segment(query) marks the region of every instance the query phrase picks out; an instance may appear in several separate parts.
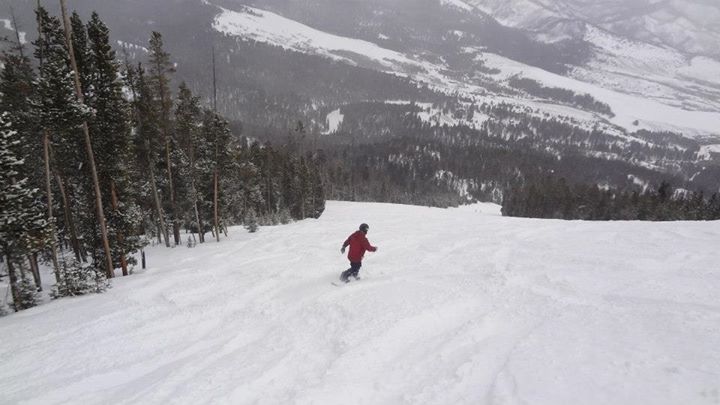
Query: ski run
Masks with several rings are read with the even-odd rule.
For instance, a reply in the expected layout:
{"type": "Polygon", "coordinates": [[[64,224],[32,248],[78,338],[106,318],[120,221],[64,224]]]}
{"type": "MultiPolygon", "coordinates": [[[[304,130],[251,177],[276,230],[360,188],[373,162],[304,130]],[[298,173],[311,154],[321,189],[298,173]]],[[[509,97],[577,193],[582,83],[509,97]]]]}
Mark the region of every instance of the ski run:
{"type": "Polygon", "coordinates": [[[307,220],[284,226],[266,227],[252,235],[237,227],[220,243],[210,242],[195,248],[148,247],[149,268],[132,276],[113,280],[113,288],[103,294],[61,299],[0,319],[0,404],[658,404],[717,404],[720,400],[720,249],[720,222],[679,222],[669,223],[557,221],[501,217],[496,205],[480,204],[448,209],[365,203],[330,202],[320,220],[307,220]],[[349,264],[339,250],[343,241],[362,222],[370,223],[369,239],[380,251],[366,254],[360,274],[362,281],[338,288],[330,285],[349,264]]]}

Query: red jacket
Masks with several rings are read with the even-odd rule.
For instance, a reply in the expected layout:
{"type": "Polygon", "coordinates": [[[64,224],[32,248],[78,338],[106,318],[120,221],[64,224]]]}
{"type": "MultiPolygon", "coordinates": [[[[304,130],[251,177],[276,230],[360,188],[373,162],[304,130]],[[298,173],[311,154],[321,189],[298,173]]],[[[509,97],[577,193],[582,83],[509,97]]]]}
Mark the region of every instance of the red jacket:
{"type": "Polygon", "coordinates": [[[374,252],[378,249],[371,245],[363,232],[358,230],[348,237],[346,241],[343,244],[343,248],[350,246],[347,258],[351,261],[349,262],[356,263],[361,262],[363,258],[366,251],[374,252]]]}

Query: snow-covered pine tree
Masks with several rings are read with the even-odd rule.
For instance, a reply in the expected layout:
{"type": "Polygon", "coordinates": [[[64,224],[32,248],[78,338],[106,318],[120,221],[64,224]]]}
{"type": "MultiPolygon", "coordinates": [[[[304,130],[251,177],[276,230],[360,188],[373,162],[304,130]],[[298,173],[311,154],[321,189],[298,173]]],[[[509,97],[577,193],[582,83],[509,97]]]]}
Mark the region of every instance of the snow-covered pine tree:
{"type": "Polygon", "coordinates": [[[260,171],[259,175],[261,180],[261,189],[263,193],[264,206],[262,212],[268,213],[278,211],[283,204],[282,174],[285,160],[280,155],[269,143],[261,146],[255,142],[250,149],[250,160],[257,165],[260,171]]]}
{"type": "MultiPolygon", "coordinates": [[[[42,149],[43,175],[47,218],[51,235],[49,245],[50,255],[57,284],[61,282],[61,275],[58,258],[57,245],[58,237],[54,223],[53,206],[53,196],[51,184],[51,180],[52,174],[50,168],[50,134],[47,128],[42,127],[41,123],[37,122],[42,131],[42,149]]],[[[44,54],[46,46],[46,41],[43,34],[43,27],[48,16],[46,10],[41,7],[38,0],[36,12],[36,17],[38,37],[33,44],[35,47],[34,56],[38,59],[40,70],[41,72],[44,64],[44,54]]],[[[36,116],[35,118],[39,121],[39,116],[36,109],[34,112],[36,116]]],[[[33,89],[35,95],[37,92],[34,84],[33,89]]],[[[78,242],[75,238],[72,242],[78,242]]],[[[76,249],[76,254],[79,254],[76,249]]]]}
{"type": "Polygon", "coordinates": [[[93,61],[90,54],[88,34],[85,25],[76,11],[74,11],[70,18],[72,34],[73,50],[78,70],[82,91],[86,98],[86,103],[90,105],[88,98],[92,97],[93,93],[91,86],[90,77],[93,70],[93,61]]]}
{"type": "Polygon", "coordinates": [[[250,208],[246,215],[246,217],[244,221],[244,225],[247,230],[251,233],[253,233],[257,231],[259,226],[258,221],[257,215],[254,209],[250,208]]]}
{"type": "Polygon", "coordinates": [[[144,205],[152,208],[154,218],[153,223],[157,228],[157,237],[160,242],[164,239],[166,247],[170,247],[170,240],[167,226],[165,220],[165,214],[160,192],[162,177],[155,174],[162,170],[162,140],[159,122],[159,113],[156,108],[156,104],[144,70],[141,64],[136,68],[128,68],[128,86],[133,94],[133,106],[135,130],[133,132],[132,145],[134,160],[139,170],[136,174],[136,181],[142,184],[137,194],[142,196],[146,195],[145,201],[151,200],[144,205]]]}
{"type": "Polygon", "coordinates": [[[63,282],[54,286],[50,296],[54,298],[77,296],[92,293],[100,293],[105,291],[109,285],[105,276],[105,272],[96,268],[91,264],[78,261],[73,258],[63,259],[62,265],[63,273],[63,282]]]}
{"type": "MultiPolygon", "coordinates": [[[[86,260],[85,251],[93,252],[93,241],[97,238],[99,225],[100,237],[106,234],[103,209],[101,202],[102,197],[98,192],[94,155],[85,123],[91,116],[91,111],[83,102],[83,95],[77,92],[74,74],[71,67],[70,50],[65,31],[58,18],[50,16],[43,10],[39,8],[38,13],[40,40],[36,42],[36,55],[42,54],[43,60],[37,85],[36,103],[40,124],[51,138],[52,146],[52,165],[63,205],[63,221],[66,235],[79,239],[81,246],[81,252],[76,252],[76,259],[86,260]],[[96,211],[95,216],[85,214],[96,211]]],[[[112,275],[112,262],[103,260],[106,256],[93,255],[95,267],[102,268],[108,275],[112,275]]],[[[58,286],[64,286],[69,281],[58,278],[58,286]]],[[[109,250],[109,243],[103,242],[104,250],[109,250]]]]}
{"type": "Polygon", "coordinates": [[[282,204],[288,207],[293,218],[297,220],[304,218],[302,213],[304,196],[301,186],[301,175],[299,162],[296,162],[292,156],[288,155],[284,162],[282,173],[282,204]]]}
{"type": "Polygon", "coordinates": [[[200,243],[204,243],[204,219],[202,214],[204,206],[204,193],[200,193],[199,187],[201,183],[200,176],[203,174],[199,165],[207,148],[201,133],[201,110],[198,97],[193,96],[191,92],[183,81],[179,88],[175,111],[175,127],[174,138],[178,143],[176,150],[180,155],[178,159],[182,181],[188,188],[188,202],[191,208],[191,224],[190,229],[198,232],[200,243]]]}
{"type": "MultiPolygon", "coordinates": [[[[139,208],[135,202],[130,178],[131,152],[131,134],[129,106],[123,95],[123,84],[119,77],[119,66],[110,43],[108,28],[100,19],[97,13],[93,13],[87,25],[87,58],[85,62],[87,77],[87,88],[92,90],[91,94],[87,94],[86,103],[96,114],[88,121],[97,161],[97,170],[107,214],[109,236],[114,242],[112,246],[113,262],[120,266],[124,275],[128,275],[128,265],[135,264],[132,256],[142,245],[138,232],[142,218],[139,208]]],[[[96,237],[95,249],[97,257],[104,256],[103,248],[96,237]]],[[[73,30],[77,30],[79,18],[74,14],[73,30]]]]}
{"type": "MultiPolygon", "coordinates": [[[[95,156],[89,129],[87,122],[87,117],[83,117],[82,126],[83,139],[87,157],[86,161],[91,175],[94,196],[95,200],[96,216],[103,247],[104,253],[106,274],[108,278],[114,277],[114,266],[113,266],[111,249],[108,237],[106,220],[104,210],[101,190],[97,173],[95,156]]],[[[66,4],[66,0],[60,0],[60,6],[63,19],[63,24],[64,32],[70,63],[76,99],[80,104],[84,104],[84,98],[78,69],[73,49],[73,45],[71,23],[67,13],[66,4]]]]}
{"type": "Polygon", "coordinates": [[[319,218],[325,210],[325,191],[320,166],[316,159],[313,159],[309,168],[310,178],[310,188],[309,193],[310,199],[309,201],[310,209],[307,216],[314,218],[319,218]]]}
{"type": "Polygon", "coordinates": [[[219,241],[219,237],[220,229],[224,227],[220,207],[226,203],[230,196],[223,192],[227,186],[223,176],[230,161],[231,132],[227,121],[213,111],[206,110],[204,115],[203,124],[203,132],[202,137],[204,145],[206,145],[201,165],[203,176],[211,172],[210,184],[205,178],[204,185],[212,187],[208,190],[208,194],[213,196],[212,206],[213,218],[216,240],[219,241]]]}
{"type": "Polygon", "coordinates": [[[173,101],[170,89],[170,74],[174,71],[174,67],[170,60],[170,54],[164,50],[162,35],[158,32],[153,31],[149,43],[150,56],[148,81],[153,94],[158,114],[158,122],[164,148],[164,153],[168,199],[169,203],[168,211],[172,219],[173,231],[175,246],[180,243],[180,220],[176,202],[175,177],[175,171],[172,160],[172,129],[171,114],[173,101]]]}
{"type": "MultiPolygon", "coordinates": [[[[87,108],[77,100],[74,93],[72,73],[69,67],[68,52],[64,34],[58,18],[49,15],[44,8],[38,8],[37,13],[39,37],[35,44],[35,54],[38,59],[42,57],[36,88],[34,103],[39,123],[43,130],[43,141],[45,158],[46,190],[48,202],[48,215],[58,211],[54,209],[54,201],[62,201],[63,218],[50,218],[53,224],[58,223],[59,236],[69,238],[77,259],[85,259],[84,250],[80,243],[83,213],[93,209],[87,205],[83,192],[90,188],[81,163],[86,161],[80,129],[83,119],[89,115],[87,108]],[[53,198],[51,178],[56,178],[58,189],[62,198],[53,198]]],[[[54,264],[57,269],[56,273],[57,283],[61,282],[59,265],[54,264]]]]}
{"type": "Polygon", "coordinates": [[[0,112],[0,190],[4,190],[0,195],[0,254],[5,256],[15,311],[21,310],[35,305],[35,295],[36,287],[29,283],[24,272],[27,264],[26,259],[29,255],[40,251],[47,242],[50,236],[42,205],[37,195],[39,190],[30,184],[30,180],[25,174],[25,162],[20,151],[22,140],[17,132],[10,129],[11,125],[7,121],[7,114],[0,112]],[[20,280],[16,272],[20,272],[20,280]]]}
{"type": "MultiPolygon", "coordinates": [[[[34,85],[35,76],[29,59],[14,52],[5,52],[2,56],[3,68],[0,72],[0,111],[5,111],[11,129],[17,132],[23,140],[21,147],[23,156],[40,156],[42,152],[40,140],[37,134],[39,130],[31,102],[34,96],[34,85]]],[[[33,171],[27,174],[32,176],[36,183],[42,179],[42,170],[39,164],[27,167],[33,171]]]]}
{"type": "Polygon", "coordinates": [[[292,222],[292,217],[288,209],[286,208],[282,208],[284,209],[281,209],[278,215],[278,219],[280,223],[284,225],[289,223],[292,222]]]}
{"type": "MultiPolygon", "coordinates": [[[[33,83],[34,75],[30,62],[22,50],[22,44],[18,43],[17,48],[3,53],[2,58],[4,67],[0,73],[0,111],[4,111],[9,122],[9,129],[15,131],[21,141],[19,152],[27,163],[24,165],[22,175],[27,176],[33,185],[42,185],[43,177],[42,166],[28,163],[41,161],[38,157],[42,156],[41,138],[37,135],[39,131],[30,100],[34,97],[33,83]]],[[[38,254],[33,254],[29,259],[34,280],[37,288],[41,290],[41,280],[38,263],[38,254]]]]}

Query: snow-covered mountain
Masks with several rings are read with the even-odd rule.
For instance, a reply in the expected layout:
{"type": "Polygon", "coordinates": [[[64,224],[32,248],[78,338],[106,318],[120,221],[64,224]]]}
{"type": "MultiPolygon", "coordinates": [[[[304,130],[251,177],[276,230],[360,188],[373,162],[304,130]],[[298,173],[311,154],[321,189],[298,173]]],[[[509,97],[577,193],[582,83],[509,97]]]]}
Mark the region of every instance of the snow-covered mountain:
{"type": "Polygon", "coordinates": [[[553,43],[571,40],[580,40],[589,43],[593,50],[590,60],[586,63],[574,66],[570,74],[574,78],[621,92],[654,99],[689,110],[720,111],[720,3],[713,1],[678,0],[670,1],[644,0],[501,0],[457,0],[447,5],[459,7],[469,12],[487,13],[505,25],[528,31],[537,40],[553,43]]]}
{"type": "MultiPolygon", "coordinates": [[[[720,77],[711,77],[715,61],[705,58],[698,58],[688,63],[680,54],[669,49],[620,39],[597,29],[588,28],[584,39],[595,45],[597,50],[589,64],[574,67],[567,77],[483,50],[479,41],[477,47],[467,47],[463,50],[495,71],[485,74],[476,71],[472,76],[459,76],[456,71],[458,67],[445,62],[442,57],[425,48],[420,55],[413,52],[399,52],[374,42],[326,32],[266,10],[244,6],[235,11],[223,8],[214,21],[214,28],[228,35],[249,39],[295,51],[322,56],[355,65],[373,68],[411,78],[420,83],[429,84],[439,91],[463,95],[478,103],[500,101],[539,109],[541,114],[571,115],[591,128],[603,123],[616,125],[629,131],[639,128],[674,130],[691,135],[720,135],[720,77]],[[561,108],[559,113],[555,100],[537,100],[487,91],[486,82],[505,83],[510,76],[519,76],[535,80],[547,86],[563,88],[583,94],[589,94],[601,102],[608,104],[616,116],[611,118],[586,114],[581,108],[561,108]],[[709,83],[700,95],[698,88],[705,79],[709,83]]],[[[467,33],[459,31],[453,34],[461,37],[467,33]]]]}
{"type": "MultiPolygon", "coordinates": [[[[640,128],[673,130],[693,135],[720,134],[720,63],[712,57],[693,55],[689,47],[702,43],[691,38],[681,41],[686,47],[672,47],[660,40],[648,42],[643,35],[624,32],[615,26],[641,14],[641,10],[654,11],[653,18],[660,18],[661,10],[679,10],[698,18],[664,23],[665,30],[673,29],[679,34],[697,32],[714,35],[713,25],[699,17],[701,5],[688,3],[685,7],[655,4],[651,6],[640,3],[611,1],[603,4],[574,1],[519,1],[443,0],[439,3],[454,12],[436,12],[438,29],[447,30],[438,35],[446,48],[461,45],[457,50],[480,60],[492,60],[491,68],[539,80],[547,86],[565,88],[589,94],[608,104],[619,117],[611,122],[631,131],[638,129],[630,124],[638,120],[640,128]],[[546,42],[575,45],[554,57],[568,67],[567,77],[576,81],[564,80],[556,76],[535,73],[537,67],[547,71],[543,63],[517,57],[508,50],[513,44],[488,46],[487,34],[463,27],[464,19],[478,18],[473,24],[490,25],[483,18],[486,12],[502,24],[531,32],[534,38],[546,42]],[[567,55],[583,52],[580,43],[590,47],[589,57],[582,61],[567,55]],[[501,56],[512,61],[509,65],[496,57],[501,56]],[[684,29],[689,23],[694,30],[684,29]]],[[[385,57],[375,51],[379,48],[401,49],[405,57],[423,63],[428,75],[416,77],[418,81],[436,83],[441,90],[469,94],[487,93],[477,74],[459,79],[452,71],[464,67],[447,62],[450,58],[432,46],[431,41],[419,41],[428,29],[417,25],[418,21],[403,17],[401,7],[411,7],[404,1],[390,2],[393,6],[370,3],[369,7],[380,7],[377,15],[371,14],[344,28],[337,28],[307,16],[315,12],[319,3],[278,2],[266,0],[254,2],[263,8],[239,8],[235,11],[225,10],[216,21],[216,28],[229,34],[278,45],[285,46],[286,34],[298,38],[304,52],[325,54],[327,42],[321,43],[320,34],[345,34],[340,36],[347,43],[336,50],[344,53],[348,47],[355,49],[353,53],[381,64],[385,57]],[[396,37],[386,31],[391,23],[399,21],[408,25],[408,33],[402,32],[396,37]],[[357,47],[351,42],[359,36],[372,40],[376,50],[371,52],[365,47],[357,47]],[[244,29],[234,30],[226,24],[233,17],[244,29]],[[283,13],[295,18],[278,25],[283,13]],[[332,33],[313,27],[315,23],[336,31],[332,33]],[[410,46],[398,45],[392,41],[413,42],[410,46]],[[255,25],[247,23],[247,16],[252,14],[255,25]],[[367,36],[368,28],[374,28],[373,36],[367,36]],[[388,13],[399,16],[387,21],[388,13]]],[[[393,66],[395,72],[402,73],[417,71],[418,63],[410,62],[404,67],[393,66]]],[[[502,82],[506,75],[482,78],[502,82]]],[[[547,107],[544,112],[554,113],[554,108],[547,107]]],[[[503,31],[495,31],[494,35],[503,36],[503,31]]],[[[715,55],[708,47],[706,55],[715,55]]],[[[341,15],[341,5],[334,10],[341,15]]],[[[717,7],[710,6],[710,16],[717,7]]]]}
{"type": "MultiPolygon", "coordinates": [[[[213,45],[218,53],[219,111],[258,138],[272,131],[284,134],[300,120],[315,134],[345,134],[354,121],[357,136],[375,139],[413,131],[413,125],[459,126],[473,130],[477,136],[527,142],[529,147],[559,159],[570,153],[631,165],[678,179],[679,187],[720,191],[716,174],[720,168],[720,65],[712,44],[718,30],[713,17],[718,8],[714,3],[669,1],[491,0],[373,0],[345,2],[330,0],[176,0],[169,9],[165,0],[74,0],[70,5],[86,15],[95,8],[106,19],[119,46],[141,62],[150,31],[162,31],[168,50],[178,62],[176,80],[186,81],[193,91],[208,99],[213,80],[207,65],[213,45]],[[406,112],[416,119],[410,126],[400,114],[384,127],[368,132],[362,118],[347,112],[363,110],[363,103],[385,103],[389,106],[418,106],[422,109],[406,112]]],[[[20,0],[17,9],[21,29],[33,36],[32,1],[20,0]]],[[[605,169],[589,169],[591,181],[623,188],[627,185],[609,181],[605,169]]]]}
{"type": "Polygon", "coordinates": [[[456,0],[451,3],[470,10],[475,9],[480,10],[491,15],[503,24],[528,30],[534,33],[537,38],[551,42],[573,38],[582,37],[587,27],[594,26],[620,37],[671,47],[685,54],[720,57],[720,3],[713,0],[456,0]]]}
{"type": "Polygon", "coordinates": [[[104,294],[64,299],[0,318],[0,390],[3,403],[162,404],[403,404],[489,404],[512,403],[549,404],[716,404],[720,371],[720,310],[717,305],[720,222],[639,223],[635,222],[591,223],[499,217],[497,205],[473,205],[450,210],[380,204],[330,202],[321,219],[262,229],[253,235],[233,228],[228,239],[191,248],[147,248],[149,270],[113,281],[113,288],[104,294]],[[370,223],[369,239],[380,251],[366,255],[360,274],[364,279],[339,288],[330,284],[348,265],[339,245],[362,221],[370,223]]]}

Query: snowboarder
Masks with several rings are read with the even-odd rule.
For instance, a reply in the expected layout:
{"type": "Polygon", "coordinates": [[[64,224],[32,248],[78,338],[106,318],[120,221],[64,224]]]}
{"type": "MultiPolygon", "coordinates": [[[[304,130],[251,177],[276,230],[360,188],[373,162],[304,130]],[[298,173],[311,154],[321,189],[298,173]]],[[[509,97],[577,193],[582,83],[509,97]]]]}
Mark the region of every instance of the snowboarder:
{"type": "Polygon", "coordinates": [[[375,252],[377,251],[377,247],[372,246],[366,236],[370,226],[364,223],[360,225],[359,230],[350,235],[343,244],[340,252],[344,255],[346,247],[350,247],[348,254],[348,258],[350,262],[351,267],[347,270],[341,273],[340,280],[346,283],[350,281],[349,278],[351,276],[357,280],[363,257],[366,251],[375,252]]]}

